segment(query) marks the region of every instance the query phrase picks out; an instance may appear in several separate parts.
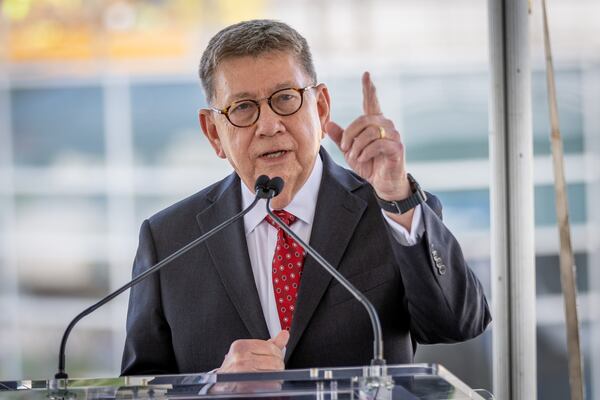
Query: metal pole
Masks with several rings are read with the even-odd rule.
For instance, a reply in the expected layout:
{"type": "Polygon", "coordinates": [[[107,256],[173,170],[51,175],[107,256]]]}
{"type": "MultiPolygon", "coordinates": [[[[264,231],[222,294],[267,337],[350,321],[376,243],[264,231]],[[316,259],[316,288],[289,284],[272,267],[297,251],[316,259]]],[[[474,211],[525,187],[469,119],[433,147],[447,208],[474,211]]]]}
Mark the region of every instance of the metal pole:
{"type": "Polygon", "coordinates": [[[536,379],[535,251],[534,246],[533,165],[531,99],[531,75],[529,53],[529,27],[528,2],[520,0],[488,0],[491,75],[490,108],[490,152],[492,179],[490,196],[492,209],[491,233],[492,241],[492,299],[494,319],[493,332],[493,375],[494,393],[498,399],[529,400],[537,398],[536,379]]]}

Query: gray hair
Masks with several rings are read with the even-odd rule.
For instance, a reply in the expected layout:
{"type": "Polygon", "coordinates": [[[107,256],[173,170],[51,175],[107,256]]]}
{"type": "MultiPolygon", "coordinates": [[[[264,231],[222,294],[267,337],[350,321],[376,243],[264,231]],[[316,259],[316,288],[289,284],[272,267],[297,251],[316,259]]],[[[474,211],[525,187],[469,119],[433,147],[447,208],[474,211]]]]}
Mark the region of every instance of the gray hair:
{"type": "Polygon", "coordinates": [[[211,38],[201,58],[199,69],[199,76],[209,104],[215,97],[213,80],[216,69],[220,62],[228,58],[248,56],[257,56],[274,51],[288,52],[295,56],[303,69],[313,81],[312,84],[316,83],[317,79],[310,50],[306,39],[290,26],[278,21],[265,19],[245,21],[224,28],[211,38]]]}

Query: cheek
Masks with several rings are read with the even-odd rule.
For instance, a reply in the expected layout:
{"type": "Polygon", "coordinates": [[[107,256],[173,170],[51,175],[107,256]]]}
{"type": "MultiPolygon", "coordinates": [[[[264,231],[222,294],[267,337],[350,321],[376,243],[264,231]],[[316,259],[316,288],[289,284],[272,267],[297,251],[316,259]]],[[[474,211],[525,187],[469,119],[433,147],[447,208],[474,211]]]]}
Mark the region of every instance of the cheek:
{"type": "Polygon", "coordinates": [[[314,140],[316,143],[320,143],[320,142],[324,137],[324,133],[323,129],[321,125],[321,121],[315,105],[314,110],[311,111],[310,127],[313,133],[314,140]]]}
{"type": "Polygon", "coordinates": [[[319,148],[322,140],[324,137],[324,133],[321,127],[320,122],[317,117],[312,122],[310,138],[311,140],[311,144],[313,148],[319,148]]]}
{"type": "MultiPolygon", "coordinates": [[[[302,164],[307,165],[311,164],[314,160],[314,158],[320,149],[321,139],[320,131],[317,126],[316,130],[309,131],[305,132],[305,136],[302,145],[301,154],[302,164]]],[[[315,126],[310,128],[315,129],[315,126]]]]}
{"type": "Polygon", "coordinates": [[[241,132],[237,132],[229,126],[224,129],[225,133],[222,137],[222,146],[228,158],[233,158],[239,161],[239,159],[243,157],[247,157],[247,150],[250,143],[244,142],[244,138],[248,136],[239,133],[241,132]]]}
{"type": "Polygon", "coordinates": [[[297,124],[302,127],[303,131],[304,143],[310,146],[310,148],[319,147],[321,139],[323,138],[323,130],[322,130],[316,107],[313,106],[312,108],[308,110],[308,113],[297,120],[297,124]]]}

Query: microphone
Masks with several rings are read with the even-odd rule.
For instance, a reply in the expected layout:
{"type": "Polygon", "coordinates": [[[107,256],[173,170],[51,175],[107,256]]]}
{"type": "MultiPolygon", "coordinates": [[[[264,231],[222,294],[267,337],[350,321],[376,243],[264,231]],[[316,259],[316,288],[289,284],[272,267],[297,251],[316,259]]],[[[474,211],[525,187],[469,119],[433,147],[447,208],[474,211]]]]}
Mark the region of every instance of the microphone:
{"type": "MultiPolygon", "coordinates": [[[[370,318],[373,330],[374,338],[374,356],[371,362],[372,367],[383,367],[386,363],[383,357],[383,345],[381,324],[376,310],[372,303],[339,272],[313,248],[306,243],[281,220],[270,208],[270,202],[271,198],[276,196],[282,191],[284,184],[283,178],[275,177],[267,183],[268,191],[273,196],[267,197],[266,208],[268,215],[290,236],[295,240],[331,275],[355,297],[366,309],[370,318]]],[[[375,375],[379,375],[378,368],[371,372],[375,375]]]]}
{"type": "Polygon", "coordinates": [[[256,181],[254,188],[256,195],[255,199],[248,207],[183,247],[159,262],[123,286],[108,295],[76,316],[68,325],[62,337],[59,354],[58,372],[55,375],[55,379],[68,379],[68,375],[65,371],[65,360],[66,344],[70,333],[74,326],[83,318],[110,301],[126,290],[140,282],[163,267],[187,252],[196,246],[243,217],[246,214],[256,205],[261,198],[267,198],[268,195],[276,189],[269,187],[270,180],[266,175],[261,175],[256,181]]]}
{"type": "MultiPolygon", "coordinates": [[[[262,175],[257,178],[254,188],[256,194],[259,196],[264,196],[268,188],[268,185],[270,181],[269,177],[265,175],[262,175]]],[[[263,198],[265,197],[261,197],[259,198],[263,198]]]]}
{"type": "Polygon", "coordinates": [[[281,193],[282,189],[283,189],[284,183],[283,179],[279,177],[276,177],[272,179],[267,179],[268,180],[265,184],[265,190],[262,194],[263,198],[268,200],[276,196],[281,193]]]}
{"type": "Polygon", "coordinates": [[[257,196],[264,199],[268,199],[276,196],[280,193],[282,189],[284,184],[282,179],[278,177],[271,179],[264,175],[261,175],[257,180],[256,184],[257,196]],[[260,182],[260,191],[259,188],[259,180],[260,182]]]}

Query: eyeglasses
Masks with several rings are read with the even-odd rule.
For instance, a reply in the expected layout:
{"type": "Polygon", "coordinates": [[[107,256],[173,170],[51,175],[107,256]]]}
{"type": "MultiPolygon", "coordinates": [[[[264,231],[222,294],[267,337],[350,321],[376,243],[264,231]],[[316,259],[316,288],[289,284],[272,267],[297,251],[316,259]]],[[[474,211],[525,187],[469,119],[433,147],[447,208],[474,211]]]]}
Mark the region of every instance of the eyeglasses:
{"type": "Polygon", "coordinates": [[[270,108],[277,114],[281,116],[288,116],[297,112],[303,106],[303,96],[304,92],[317,86],[312,85],[302,88],[287,88],[281,89],[273,93],[268,97],[256,100],[241,100],[233,102],[227,107],[223,109],[219,109],[212,107],[210,109],[225,116],[231,124],[237,127],[248,127],[257,122],[260,116],[260,102],[266,99],[270,108]]]}

